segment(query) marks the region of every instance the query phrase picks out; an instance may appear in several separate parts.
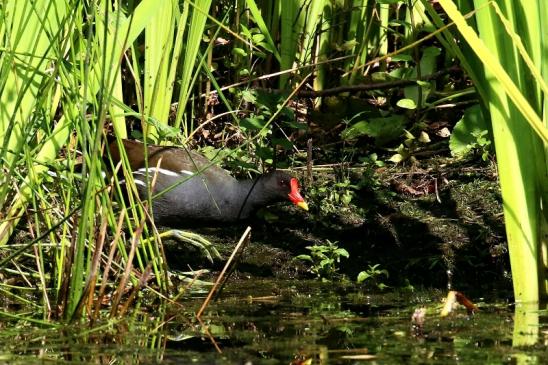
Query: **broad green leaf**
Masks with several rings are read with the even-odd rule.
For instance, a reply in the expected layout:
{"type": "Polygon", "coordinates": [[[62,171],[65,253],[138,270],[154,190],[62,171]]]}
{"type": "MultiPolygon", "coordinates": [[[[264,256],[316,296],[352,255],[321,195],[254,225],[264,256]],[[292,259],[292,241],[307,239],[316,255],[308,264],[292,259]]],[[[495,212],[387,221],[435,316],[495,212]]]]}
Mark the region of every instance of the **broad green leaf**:
{"type": "Polygon", "coordinates": [[[247,102],[250,103],[256,103],[257,100],[255,92],[251,90],[244,90],[242,93],[242,99],[247,102]]]}
{"type": "Polygon", "coordinates": [[[246,57],[247,56],[247,52],[242,48],[236,47],[234,47],[231,52],[235,55],[237,55],[242,57],[246,57]]]}
{"type": "Polygon", "coordinates": [[[354,124],[348,128],[342,133],[341,138],[349,140],[354,139],[364,135],[375,138],[375,141],[377,145],[381,146],[400,137],[404,132],[404,128],[406,121],[405,117],[401,115],[393,115],[383,118],[373,118],[369,120],[361,121],[354,124]]]}
{"type": "Polygon", "coordinates": [[[452,155],[456,157],[462,157],[469,153],[477,139],[473,134],[475,132],[479,132],[490,129],[488,125],[484,119],[479,105],[474,105],[466,110],[463,116],[456,124],[450,137],[449,143],[449,147],[452,155]]]}
{"type": "Polygon", "coordinates": [[[398,153],[393,155],[389,158],[389,161],[394,163],[397,164],[405,160],[407,158],[403,156],[404,155],[398,153]]]}
{"type": "Polygon", "coordinates": [[[409,99],[401,99],[397,102],[397,106],[398,106],[401,108],[413,110],[416,109],[417,105],[416,104],[413,100],[409,99]]]}
{"type": "Polygon", "coordinates": [[[240,121],[240,127],[245,129],[254,130],[252,129],[259,130],[263,128],[265,124],[265,120],[263,118],[259,117],[248,117],[250,118],[245,118],[240,121]]]}
{"type": "Polygon", "coordinates": [[[335,250],[335,253],[339,255],[340,256],[348,258],[349,256],[349,254],[347,250],[343,248],[337,248],[339,249],[335,250]]]}
{"type": "Polygon", "coordinates": [[[358,274],[357,279],[357,283],[361,283],[368,279],[370,276],[366,271],[362,271],[358,274]]]}
{"type": "Polygon", "coordinates": [[[272,148],[266,147],[262,147],[258,146],[255,150],[257,156],[264,161],[273,159],[272,158],[274,153],[272,148]]]}

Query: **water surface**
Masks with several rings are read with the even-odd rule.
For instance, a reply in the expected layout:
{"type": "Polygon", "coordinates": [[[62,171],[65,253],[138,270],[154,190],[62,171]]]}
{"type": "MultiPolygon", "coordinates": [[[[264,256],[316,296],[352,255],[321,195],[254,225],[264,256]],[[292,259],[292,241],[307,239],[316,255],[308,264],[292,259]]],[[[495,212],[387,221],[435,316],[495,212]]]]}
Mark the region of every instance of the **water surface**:
{"type": "Polygon", "coordinates": [[[461,307],[447,318],[440,318],[439,311],[444,293],[440,291],[372,293],[354,285],[308,281],[252,280],[228,282],[217,300],[210,304],[202,318],[202,324],[191,315],[199,309],[206,292],[198,290],[178,302],[165,305],[149,304],[125,319],[94,324],[93,328],[81,324],[49,328],[19,320],[5,318],[1,321],[0,362],[12,364],[60,363],[69,364],[163,363],[168,364],[441,364],[481,364],[548,363],[548,352],[543,339],[547,329],[544,311],[526,311],[520,313],[521,328],[514,332],[514,308],[502,300],[487,302],[472,297],[481,309],[478,314],[470,315],[461,307]],[[421,329],[412,325],[411,318],[415,310],[424,306],[427,310],[424,324],[421,329]],[[517,342],[533,346],[512,346],[517,342]]]}

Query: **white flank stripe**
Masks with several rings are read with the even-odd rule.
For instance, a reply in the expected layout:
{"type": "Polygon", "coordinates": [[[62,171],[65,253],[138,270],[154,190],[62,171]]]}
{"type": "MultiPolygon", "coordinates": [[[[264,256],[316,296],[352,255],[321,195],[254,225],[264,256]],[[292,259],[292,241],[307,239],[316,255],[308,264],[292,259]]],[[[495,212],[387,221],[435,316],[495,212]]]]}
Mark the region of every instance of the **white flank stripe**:
{"type": "MultiPolygon", "coordinates": [[[[146,188],[146,184],[142,181],[137,179],[134,179],[135,184],[138,185],[145,186],[146,188]]],[[[126,180],[124,179],[123,179],[119,181],[119,185],[126,184],[126,180]]]]}
{"type": "Polygon", "coordinates": [[[190,171],[186,170],[181,170],[180,173],[183,174],[191,176],[195,174],[194,173],[190,171]]]}
{"type": "MultiPolygon", "coordinates": [[[[177,173],[172,171],[160,168],[158,168],[152,167],[148,169],[148,174],[157,172],[164,175],[176,177],[179,176],[177,173]]],[[[142,168],[135,172],[133,173],[139,173],[139,172],[143,173],[147,173],[147,169],[146,168],[142,168]]]]}
{"type": "Polygon", "coordinates": [[[146,184],[142,181],[135,179],[134,181],[136,185],[140,185],[146,187],[146,184]]]}

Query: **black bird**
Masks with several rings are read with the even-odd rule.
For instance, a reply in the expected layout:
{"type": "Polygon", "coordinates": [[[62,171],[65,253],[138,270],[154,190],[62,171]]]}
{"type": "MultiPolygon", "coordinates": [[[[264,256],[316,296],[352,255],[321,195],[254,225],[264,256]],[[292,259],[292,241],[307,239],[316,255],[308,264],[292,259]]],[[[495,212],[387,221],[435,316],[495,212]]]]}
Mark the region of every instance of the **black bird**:
{"type": "MultiPolygon", "coordinates": [[[[172,227],[185,226],[192,222],[209,223],[228,223],[247,219],[258,209],[274,203],[288,200],[303,209],[308,210],[307,204],[301,195],[297,179],[282,171],[272,171],[252,180],[237,180],[225,170],[213,164],[205,157],[197,153],[179,147],[147,145],[147,163],[145,163],[145,144],[132,140],[122,140],[140,197],[146,199],[150,190],[153,196],[152,207],[155,223],[172,227]]],[[[109,147],[114,164],[118,164],[121,158],[117,142],[112,140],[109,147]]]]}

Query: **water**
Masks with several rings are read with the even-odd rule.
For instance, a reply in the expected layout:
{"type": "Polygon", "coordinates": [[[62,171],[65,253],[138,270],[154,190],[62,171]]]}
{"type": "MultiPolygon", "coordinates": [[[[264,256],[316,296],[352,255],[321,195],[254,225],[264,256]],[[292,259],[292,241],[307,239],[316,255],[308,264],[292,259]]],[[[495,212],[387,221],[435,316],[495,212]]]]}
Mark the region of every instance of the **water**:
{"type": "Polygon", "coordinates": [[[476,299],[481,312],[469,316],[463,307],[447,318],[438,317],[443,293],[439,291],[371,293],[352,285],[299,281],[254,280],[232,281],[226,285],[218,300],[207,308],[201,325],[192,315],[201,305],[205,293],[196,292],[178,303],[161,306],[152,303],[124,319],[96,324],[92,329],[84,325],[46,328],[11,319],[0,321],[0,363],[19,364],[55,363],[70,364],[148,364],[152,363],[175,364],[516,364],[548,364],[548,351],[544,344],[546,331],[545,312],[526,310],[517,318],[526,319],[523,329],[514,330],[514,308],[501,302],[484,303],[476,299]],[[411,319],[414,310],[422,306],[427,309],[423,329],[412,328],[411,319]],[[513,347],[515,341],[534,345],[513,347]]]}

